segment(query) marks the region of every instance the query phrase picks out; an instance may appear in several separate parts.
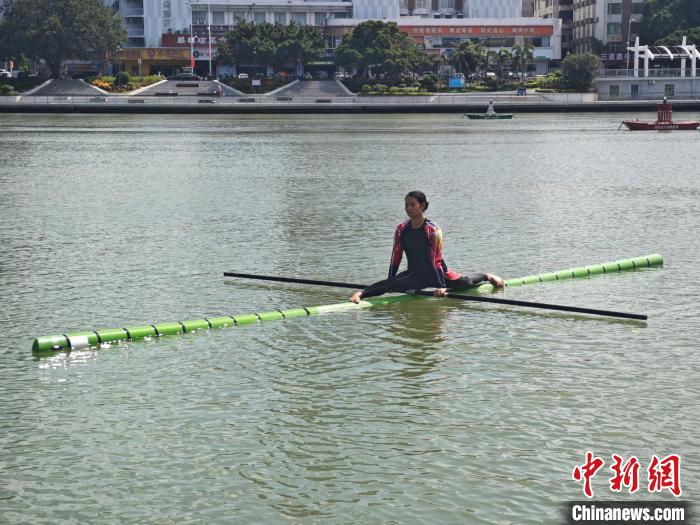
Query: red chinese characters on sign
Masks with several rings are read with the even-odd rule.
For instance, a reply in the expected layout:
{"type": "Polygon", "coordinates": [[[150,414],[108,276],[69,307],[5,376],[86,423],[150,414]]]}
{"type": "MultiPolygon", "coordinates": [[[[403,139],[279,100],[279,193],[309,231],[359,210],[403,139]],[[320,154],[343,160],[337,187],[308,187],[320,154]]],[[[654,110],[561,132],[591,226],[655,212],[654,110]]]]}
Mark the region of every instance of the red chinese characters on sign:
{"type": "Polygon", "coordinates": [[[423,36],[427,35],[444,36],[452,36],[456,35],[467,36],[511,35],[536,36],[550,36],[554,34],[553,26],[532,25],[524,26],[500,25],[476,25],[422,26],[404,25],[400,24],[400,30],[407,33],[411,36],[423,36]]]}
{"type": "Polygon", "coordinates": [[[675,496],[679,497],[682,492],[680,485],[680,455],[672,454],[661,460],[654,454],[648,468],[649,482],[648,488],[649,492],[659,492],[666,488],[675,496]]]}
{"type": "Polygon", "coordinates": [[[633,493],[637,491],[639,487],[639,463],[637,457],[633,456],[623,464],[623,457],[613,453],[612,457],[614,462],[610,469],[616,474],[610,480],[610,487],[613,492],[621,492],[623,486],[628,487],[629,492],[633,493]]]}
{"type": "MultiPolygon", "coordinates": [[[[648,477],[648,492],[660,492],[667,488],[674,496],[679,497],[682,492],[680,478],[680,456],[676,454],[671,454],[662,459],[654,454],[647,469],[648,477]]],[[[640,464],[637,456],[632,456],[626,461],[617,454],[612,454],[613,463],[610,468],[614,475],[609,479],[611,492],[621,492],[625,486],[630,494],[639,490],[639,476],[640,464]]],[[[584,464],[575,466],[572,473],[574,481],[583,481],[583,492],[588,497],[593,497],[592,479],[605,463],[603,459],[587,451],[584,464]]]]}
{"type": "Polygon", "coordinates": [[[604,465],[604,461],[600,458],[594,456],[592,452],[588,451],[586,454],[586,461],[583,465],[575,467],[572,474],[574,480],[579,481],[584,480],[584,494],[588,497],[593,497],[593,492],[591,486],[591,480],[600,468],[604,465]]]}

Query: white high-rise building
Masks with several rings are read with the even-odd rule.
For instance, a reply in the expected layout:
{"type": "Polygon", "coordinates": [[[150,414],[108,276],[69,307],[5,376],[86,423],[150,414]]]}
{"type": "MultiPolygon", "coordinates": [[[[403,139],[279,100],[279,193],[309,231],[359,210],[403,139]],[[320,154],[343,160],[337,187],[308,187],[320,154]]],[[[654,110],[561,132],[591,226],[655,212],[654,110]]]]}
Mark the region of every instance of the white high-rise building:
{"type": "MultiPolygon", "coordinates": [[[[110,6],[123,16],[129,37],[127,46],[150,48],[162,46],[162,34],[189,34],[191,24],[194,33],[199,34],[211,27],[212,33],[221,34],[233,28],[239,19],[255,23],[293,23],[322,26],[331,18],[352,18],[353,0],[157,0],[103,0],[106,5],[110,6]]],[[[376,12],[386,12],[388,16],[398,17],[398,7],[395,14],[385,8],[394,3],[398,6],[398,1],[379,0],[387,5],[376,12]]],[[[377,0],[364,0],[367,5],[377,6],[377,0]]]]}
{"type": "Polygon", "coordinates": [[[427,18],[489,18],[493,19],[512,18],[518,18],[522,16],[522,0],[399,0],[399,7],[401,16],[417,16],[427,18]]]}
{"type": "Polygon", "coordinates": [[[493,18],[497,19],[510,18],[520,18],[522,15],[522,0],[465,0],[465,7],[466,15],[470,18],[493,18]]]}
{"type": "Polygon", "coordinates": [[[353,0],[353,10],[355,19],[395,19],[399,17],[400,13],[399,0],[353,0]]]}

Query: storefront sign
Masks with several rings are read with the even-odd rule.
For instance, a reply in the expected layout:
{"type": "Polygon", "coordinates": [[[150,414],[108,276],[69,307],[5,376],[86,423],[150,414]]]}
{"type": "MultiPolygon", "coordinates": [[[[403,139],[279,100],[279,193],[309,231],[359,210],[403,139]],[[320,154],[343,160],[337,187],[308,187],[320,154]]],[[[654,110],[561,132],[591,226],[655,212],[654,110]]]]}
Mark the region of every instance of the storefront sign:
{"type": "Polygon", "coordinates": [[[197,47],[208,47],[211,43],[212,47],[216,47],[220,39],[225,41],[224,37],[201,35],[194,35],[194,36],[178,34],[162,34],[162,45],[165,47],[188,47],[192,46],[197,47]]]}
{"type": "Polygon", "coordinates": [[[124,48],[119,53],[110,55],[110,61],[126,61],[130,60],[137,61],[140,59],[144,60],[173,61],[187,61],[190,57],[190,52],[189,48],[124,48]]]}
{"type": "MultiPolygon", "coordinates": [[[[208,49],[196,48],[193,51],[192,55],[196,61],[203,60],[210,60],[210,54],[208,49]]],[[[215,59],[217,55],[217,50],[214,46],[212,49],[211,58],[215,59]]]]}

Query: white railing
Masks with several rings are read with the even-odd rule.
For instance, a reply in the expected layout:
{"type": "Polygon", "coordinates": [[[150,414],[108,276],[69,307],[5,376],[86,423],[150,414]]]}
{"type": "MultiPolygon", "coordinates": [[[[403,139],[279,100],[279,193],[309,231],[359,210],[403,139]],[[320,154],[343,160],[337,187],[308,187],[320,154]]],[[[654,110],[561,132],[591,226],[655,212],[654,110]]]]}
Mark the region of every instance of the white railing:
{"type": "MultiPolygon", "coordinates": [[[[650,67],[648,71],[648,76],[645,76],[645,70],[641,67],[639,67],[637,77],[640,78],[648,78],[653,77],[657,78],[662,77],[668,77],[670,78],[681,77],[684,70],[680,68],[656,68],[650,67]]],[[[605,69],[598,76],[598,78],[635,78],[634,69],[605,69]]],[[[685,68],[685,78],[692,78],[690,68],[685,68]]]]}
{"type": "Polygon", "coordinates": [[[522,105],[593,104],[597,98],[595,93],[585,94],[546,94],[542,93],[523,96],[483,94],[472,95],[450,94],[441,94],[422,96],[351,96],[343,97],[266,95],[210,96],[206,95],[194,96],[119,96],[115,95],[77,96],[12,96],[0,97],[0,106],[56,106],[60,105],[81,106],[201,106],[212,104],[219,106],[258,105],[272,106],[287,105],[324,106],[350,105],[359,106],[451,106],[462,105],[487,107],[492,99],[498,111],[498,105],[522,105]]]}

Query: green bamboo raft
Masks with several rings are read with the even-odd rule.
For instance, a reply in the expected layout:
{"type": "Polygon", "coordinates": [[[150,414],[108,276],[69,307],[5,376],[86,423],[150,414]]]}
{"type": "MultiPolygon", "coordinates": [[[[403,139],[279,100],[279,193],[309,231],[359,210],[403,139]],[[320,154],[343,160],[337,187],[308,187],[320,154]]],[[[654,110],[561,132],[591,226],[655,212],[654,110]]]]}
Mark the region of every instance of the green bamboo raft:
{"type": "MultiPolygon", "coordinates": [[[[402,294],[366,299],[357,304],[346,302],[342,303],[238,315],[229,315],[193,320],[134,326],[123,328],[104,329],[38,337],[33,342],[32,350],[35,354],[93,347],[98,347],[103,344],[124,341],[131,341],[215,329],[219,329],[262,322],[331,313],[416,300],[425,298],[424,296],[402,294]]],[[[546,273],[509,279],[505,281],[506,287],[512,288],[518,286],[560,280],[566,280],[659,266],[663,266],[663,257],[657,253],[644,256],[546,273]]],[[[494,291],[494,287],[488,282],[465,290],[472,293],[485,293],[494,291]]]]}

